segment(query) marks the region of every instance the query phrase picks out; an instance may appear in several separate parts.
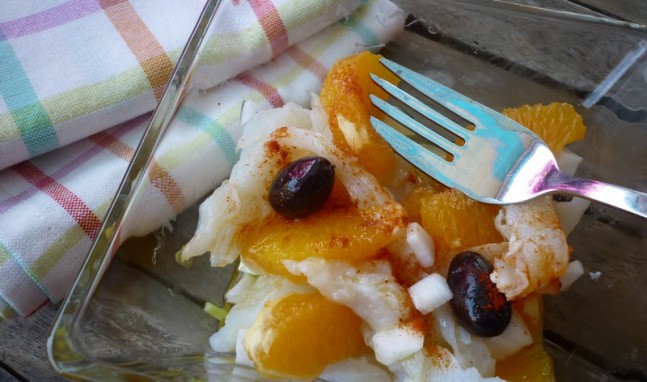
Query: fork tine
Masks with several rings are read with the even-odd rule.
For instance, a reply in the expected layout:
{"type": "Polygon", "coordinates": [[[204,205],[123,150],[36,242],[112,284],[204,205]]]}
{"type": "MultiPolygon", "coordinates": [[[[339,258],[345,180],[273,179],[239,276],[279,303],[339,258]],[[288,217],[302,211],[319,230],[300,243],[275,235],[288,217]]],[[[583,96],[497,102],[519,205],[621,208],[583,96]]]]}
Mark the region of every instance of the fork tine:
{"type": "Polygon", "coordinates": [[[469,132],[464,128],[440,113],[434,110],[396,86],[372,73],[371,78],[384,90],[389,94],[415,110],[424,116],[440,125],[467,142],[469,139],[469,132]]]}
{"type": "Polygon", "coordinates": [[[403,157],[428,175],[451,187],[453,183],[445,174],[456,165],[452,162],[449,162],[420,145],[396,130],[391,126],[380,120],[371,116],[370,121],[373,127],[391,146],[391,147],[403,157]]]}
{"type": "Polygon", "coordinates": [[[385,58],[380,58],[380,62],[384,65],[404,81],[428,97],[437,102],[444,107],[453,112],[477,126],[483,126],[483,121],[488,121],[494,119],[507,128],[516,130],[514,122],[510,124],[512,121],[491,109],[486,107],[467,97],[431,79],[402,66],[385,58]]]}
{"type": "Polygon", "coordinates": [[[451,154],[455,157],[459,155],[458,146],[450,142],[442,136],[432,130],[421,124],[398,108],[371,94],[370,98],[373,104],[402,125],[430,141],[445,151],[451,154]]]}

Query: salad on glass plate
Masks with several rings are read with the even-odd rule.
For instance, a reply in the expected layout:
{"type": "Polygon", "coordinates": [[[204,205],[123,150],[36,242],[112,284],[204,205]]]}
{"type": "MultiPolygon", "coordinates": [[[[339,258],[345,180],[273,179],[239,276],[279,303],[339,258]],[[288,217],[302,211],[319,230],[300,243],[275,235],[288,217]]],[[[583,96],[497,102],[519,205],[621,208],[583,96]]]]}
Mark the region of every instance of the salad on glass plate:
{"type": "MultiPolygon", "coordinates": [[[[495,206],[478,203],[424,175],[396,154],[369,125],[369,115],[389,121],[372,106],[367,94],[386,96],[369,78],[370,72],[395,83],[395,76],[379,64],[377,56],[359,50],[374,51],[509,116],[539,135],[557,156],[561,170],[638,190],[646,190],[645,161],[647,100],[644,52],[647,28],[587,14],[577,14],[491,0],[397,0],[398,10],[387,1],[351,2],[372,5],[301,42],[250,73],[278,91],[284,102],[273,103],[276,94],[245,77],[228,81],[210,91],[189,91],[176,110],[162,103],[155,127],[147,132],[93,246],[55,320],[48,342],[49,360],[59,372],[76,379],[253,381],[268,380],[383,381],[468,380],[644,380],[647,331],[635,330],[647,324],[645,293],[647,226],[638,217],[581,199],[559,195],[517,205],[495,206]],[[185,205],[169,203],[158,194],[165,182],[148,164],[162,164],[178,182],[185,205]],[[208,117],[208,123],[195,128],[196,117],[208,117]]],[[[198,64],[208,61],[209,25],[205,22],[187,46],[196,56],[178,61],[178,78],[186,80],[185,91],[203,83],[205,73],[198,64]]]]}
{"type": "MultiPolygon", "coordinates": [[[[417,381],[424,380],[553,380],[552,360],[544,349],[542,331],[542,296],[566,289],[585,271],[580,261],[570,261],[567,237],[589,204],[581,200],[548,196],[524,204],[497,206],[482,204],[427,177],[397,155],[369,124],[370,115],[381,116],[369,100],[369,93],[387,97],[369,78],[371,72],[395,82],[395,76],[378,62],[379,56],[365,52],[338,61],[328,73],[319,96],[313,95],[310,109],[287,103],[281,108],[257,111],[246,106],[242,113],[243,134],[237,146],[241,154],[230,175],[200,206],[200,216],[195,235],[179,252],[179,259],[184,262],[209,251],[211,265],[220,268],[239,261],[237,278],[225,295],[231,308],[208,307],[224,324],[209,340],[214,352],[234,353],[237,364],[252,367],[263,377],[285,379],[417,381]]],[[[580,115],[567,102],[544,105],[528,105],[502,110],[506,115],[533,130],[549,145],[566,171],[574,172],[581,159],[564,147],[584,137],[586,129],[580,115]]]]}

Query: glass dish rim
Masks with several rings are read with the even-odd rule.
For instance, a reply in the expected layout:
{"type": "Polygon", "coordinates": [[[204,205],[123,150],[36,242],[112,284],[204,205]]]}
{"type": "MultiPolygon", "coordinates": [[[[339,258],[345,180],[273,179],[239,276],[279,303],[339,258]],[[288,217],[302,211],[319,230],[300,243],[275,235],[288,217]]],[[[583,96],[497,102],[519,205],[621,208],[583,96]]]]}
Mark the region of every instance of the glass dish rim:
{"type": "MultiPolygon", "coordinates": [[[[156,147],[167,128],[187,87],[201,47],[222,0],[207,0],[181,55],[149,124],[142,137],[94,242],[74,281],[69,293],[61,304],[50,330],[47,340],[47,353],[49,362],[57,372],[68,377],[87,378],[94,374],[121,376],[131,371],[129,368],[89,359],[75,349],[73,340],[70,335],[88,303],[118,247],[119,231],[122,221],[136,197],[137,192],[156,147]]],[[[647,26],[590,14],[584,14],[495,0],[435,0],[436,3],[459,4],[468,8],[495,8],[508,12],[542,18],[614,28],[641,35],[647,41],[647,26]]],[[[195,354],[178,357],[196,361],[195,354]]]]}

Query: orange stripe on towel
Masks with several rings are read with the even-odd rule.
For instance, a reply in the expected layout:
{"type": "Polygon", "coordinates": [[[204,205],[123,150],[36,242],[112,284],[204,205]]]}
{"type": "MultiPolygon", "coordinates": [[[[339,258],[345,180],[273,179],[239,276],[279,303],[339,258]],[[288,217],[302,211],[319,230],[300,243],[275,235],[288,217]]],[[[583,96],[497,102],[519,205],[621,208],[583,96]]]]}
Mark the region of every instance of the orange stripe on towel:
{"type": "Polygon", "coordinates": [[[163,194],[172,208],[175,214],[179,214],[186,205],[186,202],[180,187],[172,176],[157,162],[153,161],[150,168],[148,170],[148,177],[151,184],[163,194]]]}
{"type": "MultiPolygon", "coordinates": [[[[125,0],[98,0],[105,13],[130,49],[142,68],[157,100],[160,99],[173,70],[173,63],[155,37],[130,3],[125,0]]],[[[154,162],[148,170],[148,178],[153,186],[159,189],[175,212],[179,213],[184,207],[186,203],[180,187],[168,172],[158,164],[154,162]]]]}
{"type": "Polygon", "coordinates": [[[98,145],[107,150],[117,157],[122,159],[128,162],[133,158],[134,150],[130,146],[116,138],[105,132],[99,132],[89,137],[89,139],[98,145]]]}
{"type": "Polygon", "coordinates": [[[323,82],[326,76],[328,71],[325,65],[322,63],[315,57],[306,52],[295,45],[286,51],[287,55],[291,58],[296,62],[303,68],[307,70],[317,77],[323,82]]]}
{"type": "Polygon", "coordinates": [[[157,100],[161,98],[166,85],[173,71],[173,63],[155,37],[130,3],[125,0],[98,0],[105,13],[134,55],[143,70],[157,100]]]}
{"type": "Polygon", "coordinates": [[[249,3],[265,33],[270,45],[274,58],[288,47],[288,34],[287,29],[278,11],[271,0],[248,0],[249,3]]]}

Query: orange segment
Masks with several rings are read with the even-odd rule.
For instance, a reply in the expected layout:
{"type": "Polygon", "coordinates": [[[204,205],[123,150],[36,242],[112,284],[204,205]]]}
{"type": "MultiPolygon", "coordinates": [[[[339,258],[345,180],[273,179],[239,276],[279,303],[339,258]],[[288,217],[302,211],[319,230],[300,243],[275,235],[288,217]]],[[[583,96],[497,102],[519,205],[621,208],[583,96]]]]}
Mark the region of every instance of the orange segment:
{"type": "Polygon", "coordinates": [[[319,375],[327,365],[351,357],[357,356],[367,351],[361,331],[362,320],[348,308],[330,301],[317,293],[310,294],[292,294],[267,304],[262,310],[254,324],[246,334],[243,344],[256,369],[262,376],[310,379],[319,375]]]}
{"type": "Polygon", "coordinates": [[[583,138],[586,131],[582,118],[577,112],[572,105],[565,103],[559,103],[555,102],[548,105],[526,105],[516,108],[507,108],[503,110],[503,114],[523,125],[537,134],[550,148],[554,153],[558,153],[568,144],[583,138]]]}
{"type": "Polygon", "coordinates": [[[241,254],[245,262],[255,264],[268,273],[284,276],[294,281],[303,281],[302,277],[297,277],[288,272],[283,264],[284,260],[300,261],[310,257],[354,261],[368,258],[376,255],[379,249],[385,246],[395,239],[394,230],[404,227],[404,216],[386,206],[372,208],[360,209],[352,205],[334,205],[328,204],[329,208],[325,208],[314,214],[299,220],[289,220],[275,213],[263,221],[253,222],[245,225],[240,232],[241,254]]]}
{"type": "Polygon", "coordinates": [[[502,361],[497,362],[496,369],[496,375],[506,380],[513,381],[544,382],[554,381],[553,359],[548,355],[543,346],[542,321],[543,313],[543,309],[541,296],[536,295],[532,295],[523,299],[514,302],[514,308],[523,318],[533,336],[534,342],[517,353],[502,361]]]}
{"type": "Polygon", "coordinates": [[[382,183],[390,179],[394,173],[398,157],[390,147],[370,125],[370,116],[374,115],[379,118],[384,115],[373,106],[369,98],[369,94],[374,94],[382,98],[386,98],[386,93],[373,82],[369,75],[373,73],[397,85],[397,77],[378,62],[379,56],[368,52],[364,52],[335,63],[329,72],[324,82],[320,96],[321,102],[329,116],[329,121],[334,143],[340,148],[357,156],[361,165],[382,183]],[[340,122],[340,117],[349,123],[340,122]]]}
{"type": "Polygon", "coordinates": [[[430,180],[426,184],[422,184],[415,187],[401,202],[402,207],[404,208],[410,221],[421,222],[421,210],[422,200],[430,196],[440,192],[446,191],[447,187],[437,182],[431,178],[427,178],[430,180]]]}
{"type": "Polygon", "coordinates": [[[534,343],[524,348],[517,353],[496,364],[496,376],[508,381],[523,382],[545,382],[554,381],[553,362],[551,358],[545,351],[541,345],[534,343]]]}
{"type": "Polygon", "coordinates": [[[491,243],[498,243],[504,240],[500,233],[495,229],[494,220],[499,210],[498,206],[484,204],[471,199],[460,192],[452,189],[443,192],[427,195],[421,199],[420,213],[423,227],[433,239],[436,249],[436,261],[439,269],[443,269],[451,261],[450,255],[462,250],[473,246],[491,243]]]}

